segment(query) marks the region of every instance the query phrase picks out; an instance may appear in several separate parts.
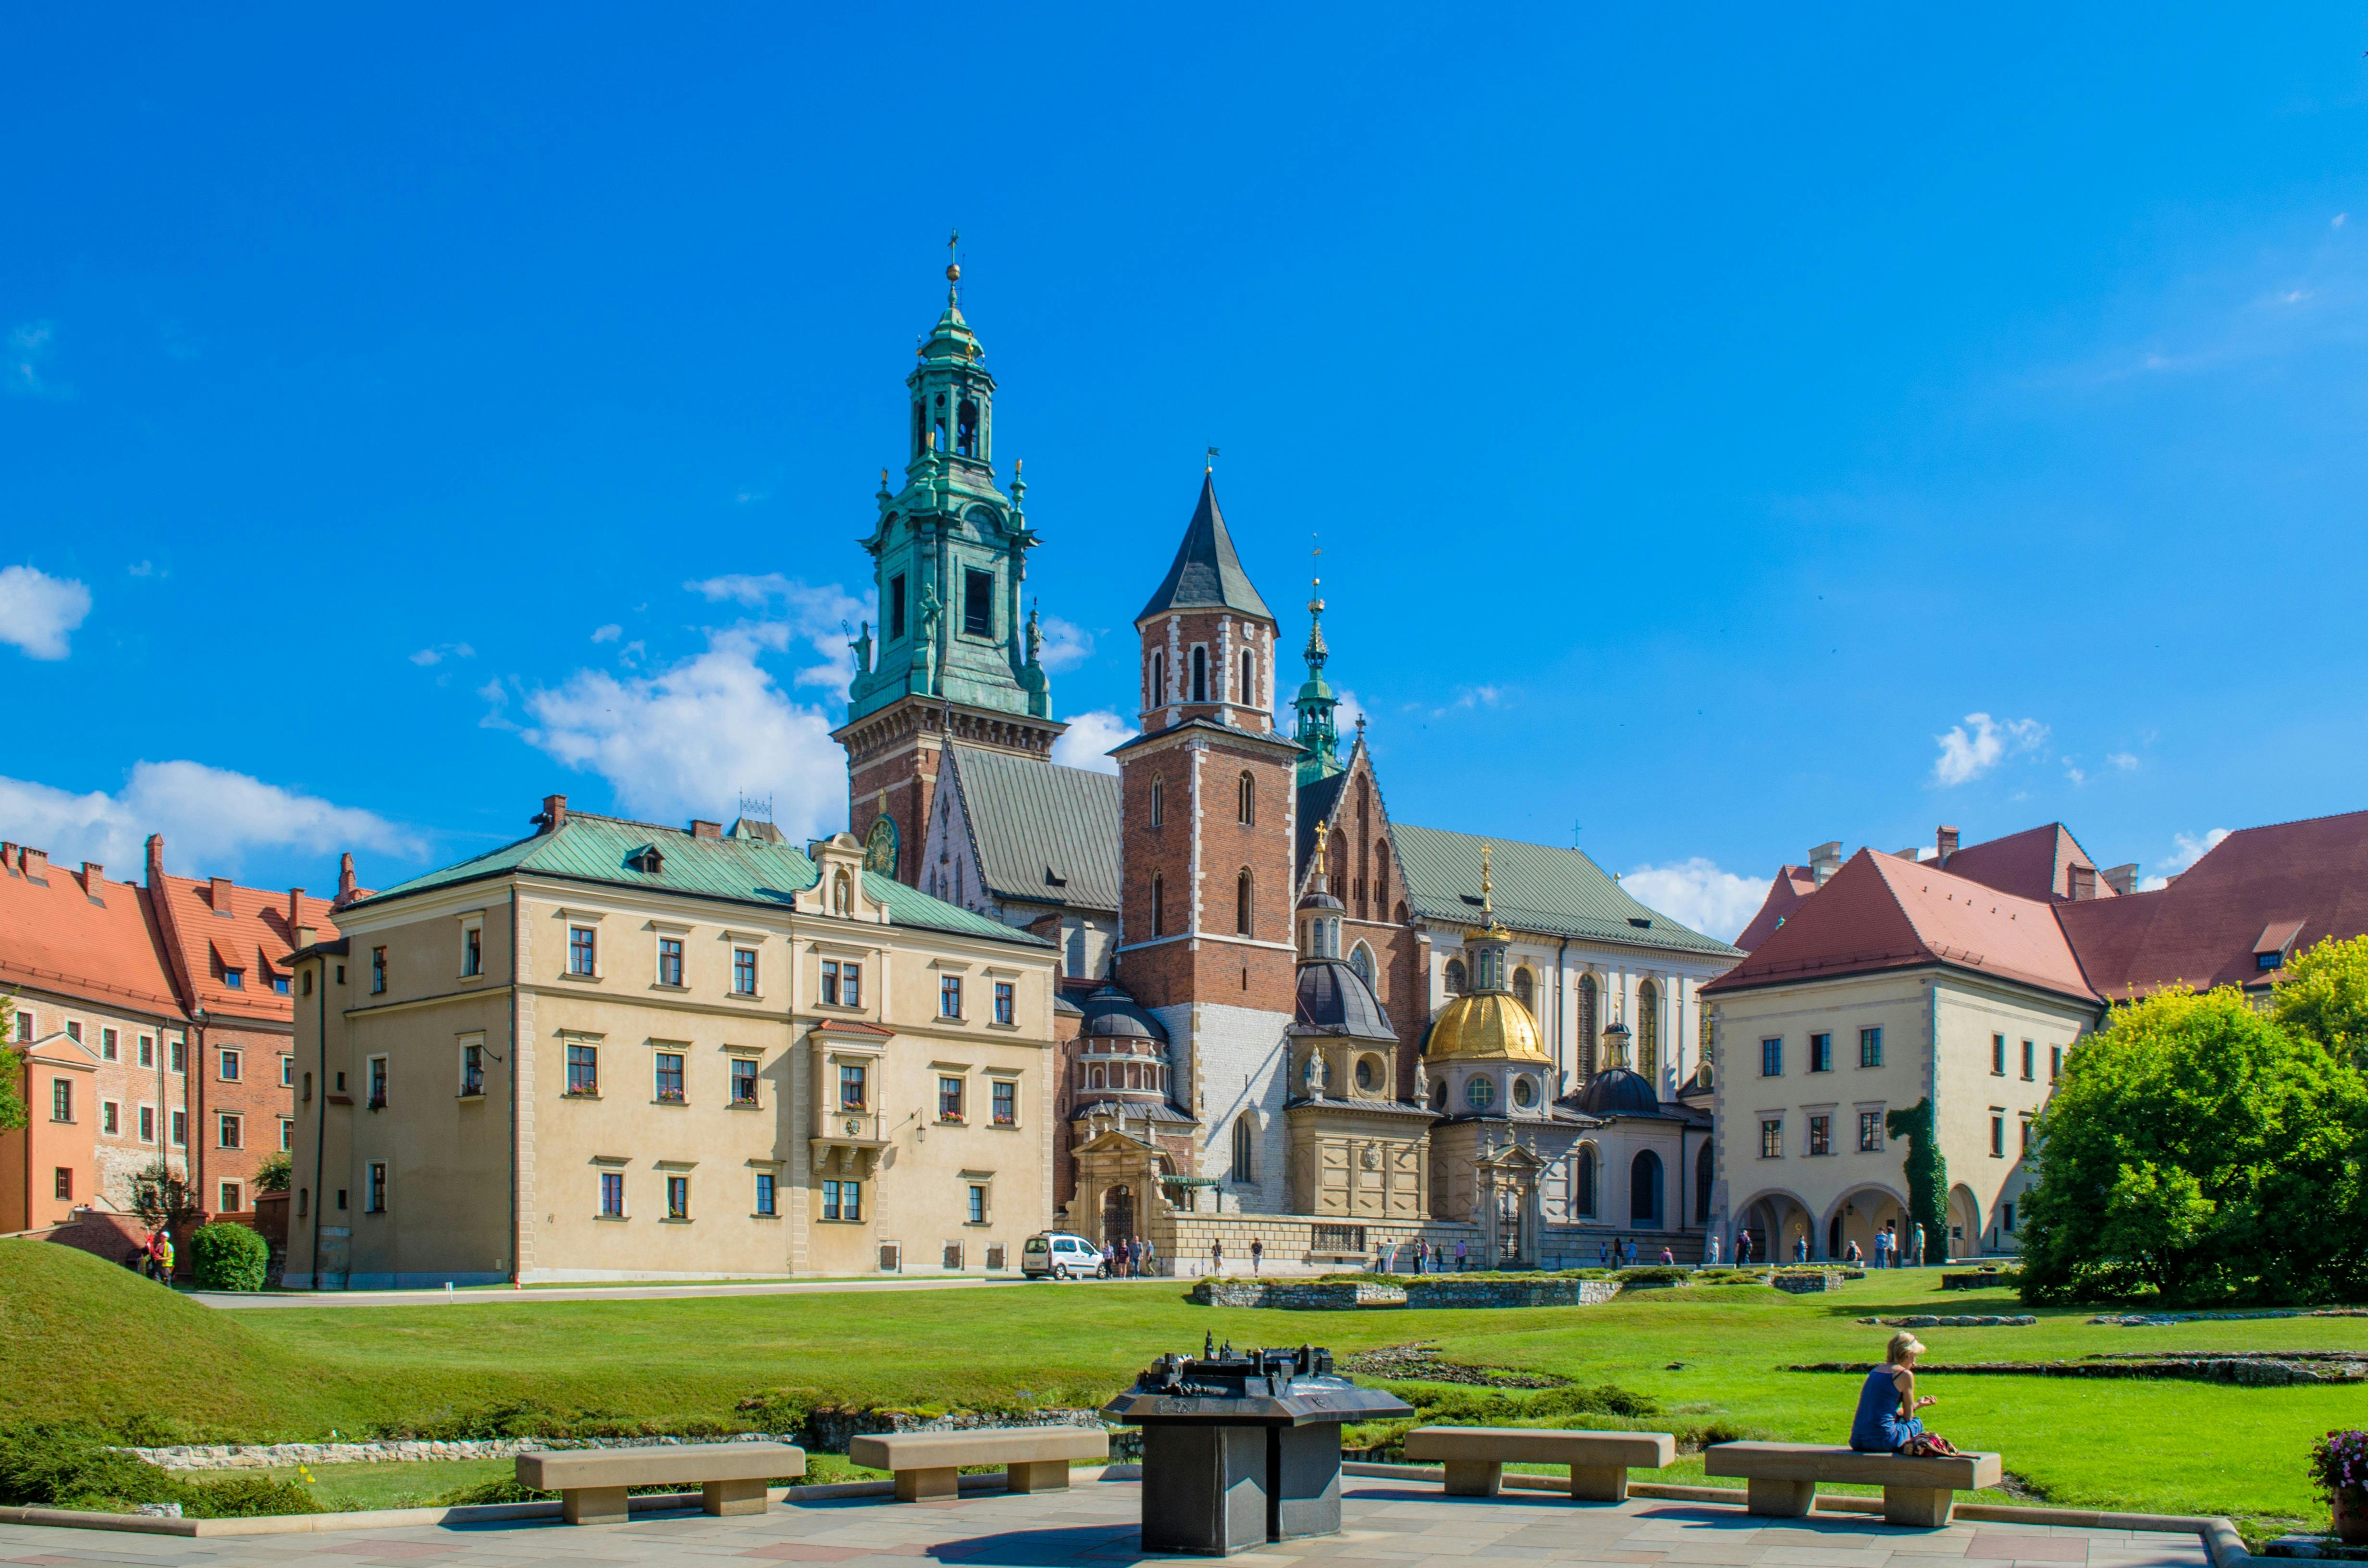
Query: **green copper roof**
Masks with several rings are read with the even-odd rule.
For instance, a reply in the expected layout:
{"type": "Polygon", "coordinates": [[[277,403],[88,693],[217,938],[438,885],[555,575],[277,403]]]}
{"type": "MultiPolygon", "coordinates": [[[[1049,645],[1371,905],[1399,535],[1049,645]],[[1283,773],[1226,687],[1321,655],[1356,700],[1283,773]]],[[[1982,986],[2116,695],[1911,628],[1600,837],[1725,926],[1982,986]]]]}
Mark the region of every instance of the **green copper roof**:
{"type": "Polygon", "coordinates": [[[1116,912],[1120,904],[1121,781],[1112,775],[956,744],[950,748],[960,782],[961,799],[986,885],[999,896],[1116,912]]]}
{"type": "MultiPolygon", "coordinates": [[[[557,832],[544,832],[380,892],[349,908],[371,908],[395,899],[456,883],[519,872],[756,905],[785,907],[819,880],[819,869],[803,851],[788,845],[742,837],[699,837],[682,829],[572,812],[557,832]],[[644,873],[627,865],[628,858],[647,846],[659,850],[660,867],[644,873]]],[[[1041,946],[1049,945],[1024,932],[951,905],[882,876],[866,876],[864,890],[886,903],[892,924],[1041,946]]]]}
{"type": "Polygon", "coordinates": [[[1597,939],[1722,958],[1741,958],[1741,950],[1687,927],[1636,901],[1582,851],[1395,824],[1392,830],[1410,904],[1417,915],[1474,925],[1480,917],[1483,845],[1492,845],[1493,908],[1500,922],[1516,930],[1597,939]]]}
{"type": "Polygon", "coordinates": [[[1214,495],[1212,477],[1206,473],[1197,506],[1167,574],[1136,619],[1189,608],[1222,608],[1269,621],[1274,619],[1242,566],[1214,495]]]}

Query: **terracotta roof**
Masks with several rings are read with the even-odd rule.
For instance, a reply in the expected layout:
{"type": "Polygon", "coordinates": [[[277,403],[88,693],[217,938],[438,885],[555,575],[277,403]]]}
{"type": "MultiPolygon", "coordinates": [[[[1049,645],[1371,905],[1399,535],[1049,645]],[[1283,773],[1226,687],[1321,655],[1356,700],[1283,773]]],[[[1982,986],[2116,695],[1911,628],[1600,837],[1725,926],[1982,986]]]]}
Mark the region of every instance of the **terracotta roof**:
{"type": "MultiPolygon", "coordinates": [[[[1944,861],[1946,870],[1997,890],[2024,898],[2068,900],[2072,897],[2071,872],[2076,866],[2094,871],[2097,867],[2063,824],[2054,823],[1958,849],[1944,861]]],[[[2117,896],[2099,878],[2094,895],[2100,898],[2117,896]]]]}
{"type": "Polygon", "coordinates": [[[1744,961],[1705,986],[1705,992],[1730,992],[1803,980],[1941,964],[2090,1000],[2096,999],[2049,903],[2006,893],[1938,868],[1861,848],[1744,961]]]}
{"type": "Polygon", "coordinates": [[[2290,955],[2328,937],[2344,940],[2368,932],[2368,811],[2242,830],[2229,835],[2167,888],[2122,897],[2063,904],[2056,911],[2096,991],[2118,1001],[2182,982],[2202,989],[2219,984],[2258,985],[2279,979],[2283,970],[2260,970],[2255,955],[2260,942],[2294,927],[2283,950],[2290,955]]]}
{"type": "Polygon", "coordinates": [[[1814,869],[1807,866],[1787,865],[1781,867],[1759,911],[1733,944],[1748,953],[1757,949],[1817,889],[1814,869]]]}
{"type": "Polygon", "coordinates": [[[193,1003],[210,1012],[260,1018],[292,1019],[292,999],[272,988],[273,977],[286,974],[298,923],[315,928],[315,940],[334,939],[337,934],[329,902],[290,890],[276,892],[152,871],[150,891],[164,905],[159,922],[162,937],[176,952],[193,1003]],[[234,989],[226,983],[227,971],[241,971],[245,983],[234,989]],[[301,921],[290,920],[290,899],[296,900],[301,921]],[[226,908],[218,912],[214,902],[219,888],[226,908]]]}
{"type": "Polygon", "coordinates": [[[185,1016],[167,969],[146,892],[135,884],[99,880],[86,892],[82,873],[59,865],[33,866],[38,881],[20,869],[19,857],[12,854],[0,884],[0,986],[31,988],[81,998],[95,1004],[178,1017],[185,1016]]]}

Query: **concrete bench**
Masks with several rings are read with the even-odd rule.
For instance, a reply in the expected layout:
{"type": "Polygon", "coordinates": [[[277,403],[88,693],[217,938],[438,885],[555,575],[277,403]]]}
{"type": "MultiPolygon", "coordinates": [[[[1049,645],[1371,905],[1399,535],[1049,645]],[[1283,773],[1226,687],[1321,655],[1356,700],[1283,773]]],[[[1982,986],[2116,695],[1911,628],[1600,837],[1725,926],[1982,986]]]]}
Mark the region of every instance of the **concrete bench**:
{"type": "Polygon", "coordinates": [[[1037,1426],[857,1436],[850,1440],[848,1457],[857,1465],[893,1471],[895,1497],[903,1503],[958,1495],[961,1466],[1004,1466],[1008,1490],[1019,1494],[1066,1488],[1071,1460],[1108,1460],[1109,1437],[1103,1429],[1069,1426],[1037,1426]]]}
{"type": "Polygon", "coordinates": [[[792,1445],[760,1442],[727,1442],[591,1449],[529,1450],[516,1456],[516,1478],[521,1486],[561,1493],[564,1518],[570,1525],[625,1523],[628,1518],[627,1490],[630,1486],[698,1483],[705,1514],[720,1516],[760,1514],[768,1507],[767,1483],[775,1478],[796,1479],[805,1475],[805,1451],[792,1445]]]}
{"type": "Polygon", "coordinates": [[[1627,1499],[1629,1468],[1664,1468],[1675,1460],[1675,1438],[1665,1433],[1445,1426],[1426,1426],[1406,1433],[1403,1449],[1407,1461],[1443,1461],[1448,1494],[1495,1496],[1500,1490],[1504,1465],[1508,1462],[1568,1465],[1570,1496],[1578,1500],[1618,1503],[1627,1499]]]}
{"type": "Polygon", "coordinates": [[[1805,1517],[1811,1510],[1816,1482],[1881,1485],[1884,1517],[1888,1523],[1930,1528],[1945,1527],[1951,1520],[1954,1492],[1998,1485],[2003,1471],[1998,1454],[1965,1453],[1953,1456],[1922,1457],[1858,1452],[1846,1447],[1772,1442],[1731,1442],[1709,1447],[1704,1453],[1704,1471],[1709,1477],[1746,1479],[1749,1513],[1787,1517],[1805,1517]]]}

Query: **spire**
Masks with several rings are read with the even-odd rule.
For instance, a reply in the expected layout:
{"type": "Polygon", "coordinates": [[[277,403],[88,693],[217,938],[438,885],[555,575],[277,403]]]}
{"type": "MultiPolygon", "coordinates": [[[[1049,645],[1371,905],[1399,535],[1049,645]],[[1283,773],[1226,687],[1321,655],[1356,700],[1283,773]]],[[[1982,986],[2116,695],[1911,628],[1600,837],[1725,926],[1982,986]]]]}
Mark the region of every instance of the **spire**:
{"type": "Polygon", "coordinates": [[[1168,611],[1195,608],[1224,608],[1270,622],[1274,619],[1242,567],[1216,499],[1212,469],[1204,468],[1203,484],[1195,509],[1168,573],[1136,619],[1140,621],[1168,611]]]}
{"type": "MultiPolygon", "coordinates": [[[[1338,761],[1337,697],[1323,676],[1328,653],[1321,630],[1321,615],[1325,608],[1320,575],[1312,574],[1310,601],[1311,628],[1304,656],[1309,676],[1292,702],[1297,714],[1294,735],[1305,754],[1297,767],[1298,782],[1303,786],[1341,772],[1342,765],[1338,761]]],[[[1320,563],[1321,548],[1312,547],[1311,559],[1320,563]]]]}

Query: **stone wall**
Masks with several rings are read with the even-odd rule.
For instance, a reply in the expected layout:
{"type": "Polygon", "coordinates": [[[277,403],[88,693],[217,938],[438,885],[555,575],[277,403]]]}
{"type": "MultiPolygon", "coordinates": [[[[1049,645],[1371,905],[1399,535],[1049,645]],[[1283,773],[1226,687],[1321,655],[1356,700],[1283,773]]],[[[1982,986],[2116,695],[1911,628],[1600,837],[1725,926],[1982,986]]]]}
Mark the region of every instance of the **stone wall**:
{"type": "Polygon", "coordinates": [[[1191,1298],[1197,1304],[1291,1310],[1350,1310],[1360,1308],[1493,1308],[1591,1305],[1606,1302],[1622,1290],[1622,1281],[1603,1279],[1535,1278],[1461,1278],[1452,1276],[1378,1276],[1370,1280],[1310,1282],[1282,1280],[1203,1279],[1195,1286],[1191,1298]]]}
{"type": "Polygon", "coordinates": [[[1459,1279],[1452,1276],[1425,1276],[1406,1281],[1406,1305],[1417,1308],[1495,1308],[1595,1305],[1609,1301],[1624,1288],[1619,1280],[1542,1278],[1535,1279],[1459,1279]]]}

